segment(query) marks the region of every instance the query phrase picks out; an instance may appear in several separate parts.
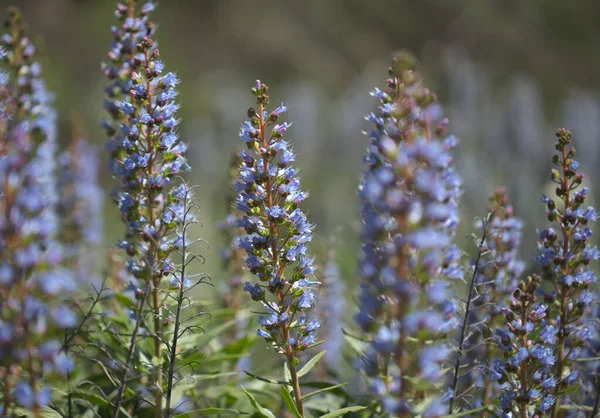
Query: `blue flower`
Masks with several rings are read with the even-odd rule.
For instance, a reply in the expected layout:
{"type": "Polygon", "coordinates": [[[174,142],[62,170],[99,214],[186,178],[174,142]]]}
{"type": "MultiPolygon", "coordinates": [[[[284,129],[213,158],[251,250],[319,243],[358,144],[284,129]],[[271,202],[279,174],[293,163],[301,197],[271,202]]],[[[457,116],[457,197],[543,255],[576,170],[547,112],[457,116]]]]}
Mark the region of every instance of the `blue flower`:
{"type": "Polygon", "coordinates": [[[257,284],[246,283],[244,287],[254,301],[261,301],[270,313],[269,317],[261,316],[258,323],[270,333],[268,339],[264,330],[257,331],[269,341],[272,348],[287,355],[301,351],[313,344],[318,322],[302,320],[292,327],[295,313],[302,319],[316,301],[316,283],[306,279],[313,273],[313,260],[306,255],[307,245],[312,239],[312,226],[298,206],[307,196],[300,188],[300,182],[294,169],[287,165],[296,159],[284,137],[290,123],[275,123],[288,107],[283,104],[269,114],[265,109],[268,99],[265,85],[258,81],[252,90],[257,99],[258,111],[250,109],[248,113],[250,120],[242,123],[239,136],[247,145],[247,149],[238,153],[238,177],[233,184],[238,194],[235,205],[240,214],[237,225],[245,230],[245,235],[237,238],[237,247],[246,252],[245,262],[251,273],[269,284],[264,289],[257,284]],[[277,303],[266,302],[265,290],[274,295],[277,303]],[[289,334],[288,338],[282,338],[282,334],[289,334]],[[271,128],[271,135],[265,133],[271,128]],[[270,332],[276,329],[282,332],[270,332]]]}
{"type": "MultiPolygon", "coordinates": [[[[442,379],[443,364],[448,353],[442,340],[456,325],[454,296],[447,282],[451,278],[461,278],[460,253],[451,245],[458,222],[457,200],[460,195],[460,179],[454,171],[450,151],[457,140],[447,140],[444,126],[432,123],[427,117],[437,109],[434,95],[420,85],[420,77],[411,70],[401,71],[393,61],[386,91],[376,89],[371,93],[378,101],[377,112],[366,117],[373,125],[368,134],[370,141],[365,159],[365,170],[358,190],[362,208],[362,248],[359,262],[361,278],[359,301],[360,311],[355,317],[370,342],[369,352],[373,361],[361,362],[364,371],[375,383],[377,376],[386,374],[400,385],[418,385],[431,396],[431,417],[446,408],[439,389],[442,379]],[[409,339],[426,348],[415,350],[410,349],[409,339]],[[397,355],[402,355],[402,364],[397,364],[397,355]],[[417,92],[425,92],[426,99],[422,99],[417,92]]],[[[395,390],[389,384],[383,386],[377,395],[387,412],[394,414],[412,415],[413,401],[406,392],[395,390]]]]}

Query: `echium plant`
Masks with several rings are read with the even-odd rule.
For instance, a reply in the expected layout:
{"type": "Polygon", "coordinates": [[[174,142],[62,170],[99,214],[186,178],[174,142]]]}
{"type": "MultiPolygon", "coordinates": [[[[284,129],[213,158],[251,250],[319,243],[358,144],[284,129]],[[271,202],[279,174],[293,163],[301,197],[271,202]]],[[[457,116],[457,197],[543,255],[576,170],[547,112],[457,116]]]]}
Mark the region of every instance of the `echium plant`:
{"type": "Polygon", "coordinates": [[[103,232],[102,205],[103,199],[103,193],[98,183],[98,170],[97,151],[95,147],[87,141],[77,124],[72,122],[69,143],[66,150],[59,156],[59,174],[57,180],[60,198],[57,211],[61,221],[60,240],[63,246],[65,263],[69,265],[80,282],[86,284],[98,284],[97,273],[97,247],[101,244],[103,232]]]}
{"type": "Polygon", "coordinates": [[[400,417],[433,417],[446,413],[440,387],[444,381],[443,364],[450,354],[450,347],[444,340],[447,334],[456,327],[455,304],[448,278],[462,278],[462,272],[458,264],[460,253],[451,243],[458,220],[457,202],[460,192],[460,179],[453,169],[451,151],[457,140],[446,134],[447,119],[441,117],[441,110],[433,93],[421,85],[421,79],[408,58],[395,58],[389,72],[386,91],[375,89],[372,94],[379,102],[378,110],[366,118],[374,125],[368,134],[371,142],[365,162],[366,168],[359,189],[359,194],[363,207],[362,256],[359,267],[362,280],[357,322],[370,339],[370,346],[361,363],[374,391],[387,414],[400,417]]]}
{"type": "Polygon", "coordinates": [[[314,344],[319,320],[307,320],[307,312],[315,303],[317,290],[315,286],[317,282],[309,279],[313,272],[313,261],[307,253],[306,244],[311,241],[313,228],[298,205],[308,196],[300,188],[300,184],[296,170],[289,165],[295,158],[284,136],[289,126],[286,122],[278,123],[279,116],[286,111],[286,105],[281,105],[271,112],[265,110],[269,100],[266,85],[257,80],[252,90],[257,102],[257,109],[248,109],[249,119],[242,126],[240,134],[248,149],[240,152],[242,162],[239,168],[239,179],[234,186],[239,194],[236,205],[243,214],[238,223],[247,233],[238,243],[247,252],[246,263],[251,273],[259,279],[258,283],[246,282],[244,288],[255,301],[261,302],[266,312],[258,319],[262,328],[257,333],[266,340],[273,349],[285,356],[290,372],[296,407],[300,415],[304,414],[299,378],[296,369],[298,363],[297,354],[314,344]]]}
{"type": "Polygon", "coordinates": [[[571,132],[561,128],[555,133],[558,139],[555,147],[558,152],[553,158],[553,162],[558,168],[552,169],[551,179],[556,185],[556,200],[544,195],[542,199],[546,206],[546,214],[553,227],[545,228],[540,234],[539,250],[537,260],[543,271],[543,279],[552,290],[546,297],[549,308],[549,317],[557,327],[556,363],[554,369],[554,375],[556,380],[555,393],[556,398],[550,416],[554,418],[558,416],[563,391],[575,385],[577,376],[571,360],[579,356],[581,349],[590,336],[585,318],[592,298],[588,287],[597,280],[589,266],[590,261],[598,259],[598,249],[591,245],[592,232],[588,224],[596,220],[596,212],[592,206],[584,207],[588,192],[587,187],[582,187],[583,175],[577,172],[579,164],[575,159],[576,153],[575,148],[571,146],[571,132]]]}
{"type": "Polygon", "coordinates": [[[66,374],[73,368],[73,363],[61,350],[62,329],[74,326],[76,316],[62,301],[74,288],[74,281],[69,272],[59,268],[62,256],[59,247],[54,239],[57,227],[55,208],[54,156],[55,144],[55,113],[51,106],[51,99],[41,78],[41,68],[36,59],[36,51],[26,34],[26,30],[16,9],[11,9],[6,25],[8,32],[1,37],[4,64],[1,90],[3,110],[0,120],[0,185],[2,192],[0,203],[0,379],[4,401],[0,407],[2,416],[21,415],[24,409],[39,418],[41,407],[50,403],[52,376],[66,374]]]}
{"type": "Polygon", "coordinates": [[[504,418],[538,418],[547,417],[555,399],[553,394],[556,383],[552,369],[556,361],[554,350],[557,337],[557,327],[549,323],[546,318],[548,306],[537,302],[536,294],[540,286],[541,277],[534,275],[521,282],[514,291],[509,303],[502,309],[504,316],[504,325],[496,330],[498,348],[503,352],[502,360],[495,360],[491,365],[490,378],[501,383],[500,410],[504,418]]]}
{"type": "MultiPolygon", "coordinates": [[[[242,303],[241,298],[243,295],[241,291],[244,275],[244,259],[245,251],[239,245],[239,241],[243,236],[244,232],[237,227],[238,219],[241,214],[235,206],[235,201],[238,193],[231,189],[231,193],[227,197],[226,201],[227,207],[227,216],[217,225],[220,231],[224,242],[220,254],[223,266],[229,276],[226,282],[226,286],[220,290],[222,294],[223,304],[226,308],[239,309],[242,303]]],[[[231,186],[235,186],[238,178],[238,169],[241,162],[238,152],[234,152],[230,160],[229,169],[229,175],[231,182],[231,186]]]]}
{"type": "Polygon", "coordinates": [[[171,253],[183,243],[175,233],[181,222],[182,194],[176,192],[174,177],[190,169],[184,157],[186,145],[180,141],[176,131],[179,120],[175,117],[178,106],[175,102],[177,78],[174,73],[165,73],[158,48],[150,37],[154,29],[146,16],[155,6],[149,2],[138,12],[133,1],[129,1],[127,6],[119,5],[116,11],[122,27],[114,29],[115,42],[109,55],[115,66],[105,65],[105,72],[112,81],[108,89],[109,97],[105,107],[113,117],[112,122],[106,122],[113,174],[121,183],[115,199],[126,227],[125,240],[118,244],[129,256],[127,266],[136,290],[135,324],[130,337],[128,353],[122,364],[123,370],[115,402],[114,417],[118,416],[133,357],[139,330],[143,327],[152,340],[153,356],[157,363],[151,366],[152,386],[146,389],[154,393],[152,404],[158,416],[162,415],[163,391],[163,328],[172,324],[163,316],[162,278],[169,275],[173,266],[170,260],[171,253]]]}
{"type": "Polygon", "coordinates": [[[478,242],[478,256],[473,262],[473,271],[468,293],[465,320],[457,348],[459,351],[455,368],[457,392],[455,396],[462,409],[486,406],[492,401],[495,390],[495,382],[489,379],[488,367],[492,359],[498,357],[497,346],[494,336],[495,329],[499,327],[503,320],[502,308],[506,305],[519,282],[519,277],[524,269],[524,263],[517,257],[521,239],[522,221],[514,216],[513,207],[509,205],[505,187],[498,187],[490,197],[490,208],[486,217],[476,222],[476,227],[482,235],[476,238],[478,242]]]}
{"type": "Polygon", "coordinates": [[[327,337],[324,347],[327,351],[324,357],[328,367],[329,371],[333,372],[334,376],[339,374],[339,370],[342,358],[341,354],[344,340],[343,329],[343,318],[347,308],[346,303],[345,294],[346,286],[343,279],[338,265],[334,258],[333,254],[330,254],[326,262],[324,263],[319,276],[321,278],[322,286],[320,293],[320,298],[316,305],[315,310],[316,318],[323,321],[324,333],[327,337]]]}

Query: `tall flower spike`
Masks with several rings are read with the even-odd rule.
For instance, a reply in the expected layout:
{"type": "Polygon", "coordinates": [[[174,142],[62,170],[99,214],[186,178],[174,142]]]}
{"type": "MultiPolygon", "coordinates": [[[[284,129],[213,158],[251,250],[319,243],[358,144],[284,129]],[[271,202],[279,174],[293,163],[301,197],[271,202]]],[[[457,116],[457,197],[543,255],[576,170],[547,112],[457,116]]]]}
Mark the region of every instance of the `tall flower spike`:
{"type": "MultiPolygon", "coordinates": [[[[181,193],[177,193],[174,179],[190,168],[183,155],[187,147],[179,139],[177,128],[180,120],[175,117],[179,106],[175,103],[177,79],[174,73],[165,73],[158,49],[153,40],[146,35],[153,33],[153,27],[146,14],[155,7],[149,2],[137,13],[131,0],[127,6],[119,5],[116,13],[123,27],[114,31],[116,42],[108,56],[120,67],[105,66],[105,72],[112,81],[108,89],[109,97],[107,108],[113,117],[113,124],[105,124],[110,138],[108,147],[111,154],[111,164],[114,177],[120,181],[120,187],[114,197],[126,227],[126,239],[118,244],[129,255],[128,270],[135,280],[143,296],[138,306],[136,326],[139,327],[144,306],[148,302],[153,320],[151,335],[154,347],[153,356],[161,362],[153,369],[155,385],[153,402],[158,416],[162,413],[162,368],[163,354],[161,336],[163,332],[162,301],[160,295],[161,278],[170,274],[172,266],[169,255],[182,244],[174,233],[180,225],[182,205],[181,193]]],[[[116,405],[121,403],[129,365],[126,362],[116,405]]],[[[130,347],[134,347],[137,339],[134,333],[130,341],[130,347]]],[[[118,406],[114,414],[118,414],[118,406]]]]}
{"type": "Polygon", "coordinates": [[[496,330],[496,338],[499,349],[503,352],[502,359],[495,360],[491,365],[490,378],[498,381],[502,389],[500,397],[500,410],[504,418],[516,417],[527,418],[536,418],[548,417],[550,409],[554,403],[554,390],[556,383],[552,370],[556,360],[554,349],[557,336],[557,327],[546,320],[548,306],[542,303],[537,303],[536,293],[540,286],[541,278],[535,275],[521,282],[511,297],[510,302],[503,308],[504,318],[504,325],[496,330]]]}
{"type": "MultiPolygon", "coordinates": [[[[237,309],[241,308],[243,292],[241,292],[245,264],[244,259],[245,251],[239,246],[239,242],[243,237],[244,232],[240,230],[237,226],[238,219],[242,213],[235,208],[235,202],[237,193],[233,188],[227,198],[228,212],[226,218],[219,223],[218,226],[224,241],[224,245],[221,251],[221,256],[223,267],[227,272],[229,276],[226,284],[221,291],[224,306],[233,309],[237,309]]],[[[235,186],[238,176],[238,169],[242,161],[239,156],[238,152],[234,152],[230,161],[229,170],[230,174],[231,186],[235,186]]]]}
{"type": "Polygon", "coordinates": [[[488,405],[493,396],[495,383],[489,379],[489,365],[492,359],[498,356],[496,343],[494,337],[496,328],[500,327],[503,317],[501,310],[507,304],[518,285],[518,280],[524,269],[524,263],[518,259],[518,251],[521,238],[522,221],[514,216],[512,207],[508,202],[505,187],[498,188],[490,197],[491,204],[487,218],[476,223],[476,227],[481,233],[478,263],[473,266],[474,282],[471,307],[464,332],[465,338],[463,349],[465,364],[461,364],[459,370],[455,370],[460,376],[457,396],[461,396],[460,403],[464,409],[488,405]]]}
{"type": "Polygon", "coordinates": [[[74,121],[71,125],[71,140],[69,146],[59,157],[59,165],[58,188],[60,196],[58,210],[61,220],[60,237],[65,253],[65,263],[70,265],[79,282],[86,284],[98,284],[99,280],[95,275],[98,266],[96,264],[97,255],[95,250],[102,242],[103,216],[102,212],[103,192],[98,183],[98,172],[97,149],[85,139],[78,125],[74,121]]]}
{"type": "Polygon", "coordinates": [[[246,263],[251,272],[259,279],[259,283],[246,282],[244,288],[255,301],[261,302],[265,309],[265,315],[258,318],[262,328],[257,333],[267,341],[272,348],[286,357],[291,374],[296,404],[300,414],[304,416],[298,377],[296,373],[297,353],[306,349],[314,343],[319,321],[308,321],[306,313],[315,304],[317,282],[308,280],[313,272],[313,261],[307,254],[306,244],[311,241],[313,227],[298,206],[308,195],[301,191],[297,173],[289,164],[294,161],[294,156],[284,136],[289,126],[286,122],[278,123],[279,116],[288,109],[282,104],[270,113],[264,110],[269,101],[266,85],[257,80],[252,90],[257,100],[258,110],[250,109],[248,115],[250,119],[242,125],[240,135],[249,150],[240,152],[241,162],[239,176],[234,188],[239,192],[236,206],[243,214],[238,223],[246,232],[239,245],[247,252],[246,263]]]}
{"type": "Polygon", "coordinates": [[[543,271],[543,278],[554,291],[545,297],[549,307],[549,316],[558,328],[558,334],[556,354],[557,358],[554,373],[556,380],[555,395],[556,401],[552,407],[551,418],[557,418],[561,399],[559,393],[575,384],[576,372],[571,366],[572,359],[578,357],[582,347],[590,337],[585,318],[592,298],[588,287],[597,280],[588,263],[598,258],[598,249],[590,244],[592,232],[588,224],[596,220],[596,213],[593,207],[583,207],[588,194],[588,189],[582,186],[584,175],[576,173],[579,165],[574,159],[576,155],[575,148],[571,146],[571,132],[560,128],[556,133],[558,140],[555,147],[558,152],[553,158],[553,163],[559,168],[551,170],[551,180],[557,185],[556,192],[560,205],[553,199],[543,195],[542,200],[546,206],[546,215],[555,228],[550,227],[541,231],[537,260],[543,271]]]}
{"type": "Polygon", "coordinates": [[[368,134],[371,142],[365,162],[366,169],[358,191],[363,209],[362,253],[359,266],[362,281],[359,299],[360,311],[355,318],[363,331],[371,335],[372,341],[362,360],[363,370],[387,413],[402,418],[421,413],[423,417],[434,417],[446,413],[439,388],[444,379],[443,363],[451,351],[442,340],[456,326],[455,303],[447,278],[463,277],[457,261],[461,254],[451,244],[458,218],[456,198],[460,195],[460,179],[453,169],[450,151],[456,142],[454,136],[446,136],[447,119],[441,118],[441,110],[433,93],[424,87],[409,58],[395,58],[389,72],[386,91],[375,89],[372,93],[379,102],[378,111],[367,116],[374,128],[368,134]]]}
{"type": "Polygon", "coordinates": [[[60,302],[75,288],[70,272],[58,269],[62,254],[53,237],[57,227],[55,208],[56,199],[54,178],[55,114],[51,106],[51,99],[41,78],[41,66],[36,62],[35,47],[28,39],[18,11],[12,8],[6,26],[9,30],[1,39],[6,75],[1,78],[6,83],[1,90],[3,110],[1,118],[0,177],[2,196],[0,203],[0,290],[2,301],[0,309],[0,371],[4,396],[2,408],[5,413],[12,407],[18,405],[31,411],[35,417],[40,417],[40,407],[50,403],[51,386],[43,386],[54,374],[67,374],[73,367],[70,358],[60,353],[62,329],[75,325],[75,314],[60,302]]]}

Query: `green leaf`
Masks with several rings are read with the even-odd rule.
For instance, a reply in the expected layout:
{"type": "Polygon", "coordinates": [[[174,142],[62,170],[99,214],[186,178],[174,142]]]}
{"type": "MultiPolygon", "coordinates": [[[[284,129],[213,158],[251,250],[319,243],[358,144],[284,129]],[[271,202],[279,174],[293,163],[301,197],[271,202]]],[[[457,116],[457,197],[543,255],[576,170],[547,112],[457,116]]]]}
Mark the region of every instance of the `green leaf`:
{"type": "Polygon", "coordinates": [[[282,386],[280,388],[280,392],[282,396],[284,402],[288,410],[289,411],[294,414],[295,418],[303,418],[299,411],[298,410],[295,403],[286,387],[282,386]]]}
{"type": "Polygon", "coordinates": [[[576,385],[566,388],[558,392],[556,395],[557,396],[568,394],[572,393],[576,391],[581,387],[579,386],[581,385],[577,384],[576,385]]]}
{"type": "Polygon", "coordinates": [[[264,382],[272,384],[285,385],[290,385],[290,382],[280,381],[259,376],[253,374],[247,371],[244,371],[244,373],[253,378],[264,382]]]}
{"type": "Polygon", "coordinates": [[[222,373],[206,374],[194,375],[193,378],[196,381],[202,381],[216,379],[220,377],[234,376],[237,375],[237,372],[224,372],[222,373]]]}
{"type": "Polygon", "coordinates": [[[213,415],[226,413],[230,413],[238,415],[248,415],[249,413],[233,409],[213,408],[209,408],[194,410],[184,413],[176,415],[172,418],[192,418],[205,415],[213,415]]]}
{"type": "Polygon", "coordinates": [[[347,385],[347,381],[343,383],[331,386],[306,394],[302,397],[302,400],[304,400],[311,397],[319,394],[337,389],[346,385],[347,385]]]}
{"type": "Polygon", "coordinates": [[[291,374],[287,360],[285,363],[284,361],[284,380],[290,382],[291,382],[291,374]]]}
{"type": "Polygon", "coordinates": [[[114,296],[117,301],[123,306],[127,308],[130,308],[135,309],[135,301],[132,301],[130,298],[123,294],[119,293],[115,293],[114,296]]]}
{"type": "Polygon", "coordinates": [[[462,411],[451,415],[447,415],[441,418],[459,418],[471,415],[477,412],[488,411],[492,409],[493,407],[489,405],[486,406],[466,411],[462,411]]]}
{"type": "Polygon", "coordinates": [[[317,354],[306,363],[304,367],[298,371],[297,376],[301,377],[309,373],[310,371],[319,361],[325,354],[327,350],[323,350],[325,351],[322,351],[317,354]]]}
{"type": "Polygon", "coordinates": [[[46,418],[63,418],[61,414],[56,411],[55,410],[48,407],[42,407],[40,411],[41,417],[46,418]]]}
{"type": "Polygon", "coordinates": [[[574,405],[561,405],[559,406],[559,410],[573,410],[591,412],[593,411],[593,407],[589,406],[581,405],[576,405],[572,404],[574,405]]]}
{"type": "Polygon", "coordinates": [[[353,401],[355,399],[350,398],[346,392],[341,388],[332,388],[335,384],[334,383],[317,381],[311,381],[307,382],[302,382],[302,386],[307,387],[319,389],[324,389],[329,388],[332,393],[341,398],[353,401]]]}
{"type": "Polygon", "coordinates": [[[348,407],[337,410],[321,416],[320,418],[332,418],[344,416],[346,414],[350,412],[354,412],[359,411],[366,409],[366,407],[362,406],[355,406],[351,407],[348,407]]]}
{"type": "Polygon", "coordinates": [[[249,399],[253,407],[258,411],[259,415],[263,417],[264,418],[276,418],[276,416],[269,410],[259,405],[255,398],[242,386],[243,391],[249,399]]]}
{"type": "Polygon", "coordinates": [[[600,357],[591,357],[587,358],[575,358],[571,361],[580,362],[596,361],[600,360],[600,357]]]}

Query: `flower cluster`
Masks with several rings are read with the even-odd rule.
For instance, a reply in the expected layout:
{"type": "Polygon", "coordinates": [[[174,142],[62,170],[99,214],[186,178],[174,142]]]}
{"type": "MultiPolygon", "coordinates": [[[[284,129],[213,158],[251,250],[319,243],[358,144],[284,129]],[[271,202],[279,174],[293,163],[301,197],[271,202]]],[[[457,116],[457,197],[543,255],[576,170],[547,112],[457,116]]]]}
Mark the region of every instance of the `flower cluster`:
{"type": "Polygon", "coordinates": [[[460,193],[460,179],[453,169],[450,151],[456,144],[456,139],[444,133],[448,120],[441,117],[441,110],[433,93],[421,85],[420,78],[407,58],[396,58],[390,68],[386,91],[375,89],[372,94],[379,100],[378,111],[367,116],[374,127],[368,134],[371,142],[365,162],[367,166],[359,190],[363,211],[363,249],[359,268],[361,277],[360,311],[356,318],[363,331],[372,334],[372,343],[362,362],[364,371],[371,379],[372,386],[388,413],[404,417],[415,413],[425,390],[430,397],[422,416],[432,417],[445,413],[441,397],[435,397],[436,389],[443,380],[443,363],[450,354],[450,348],[440,340],[458,324],[454,315],[456,307],[448,279],[461,278],[463,273],[458,264],[460,252],[452,246],[452,239],[458,222],[457,199],[460,193]]]}
{"type": "Polygon", "coordinates": [[[257,80],[252,90],[257,100],[258,110],[249,109],[248,114],[250,120],[243,123],[240,134],[248,149],[239,153],[242,162],[239,168],[239,178],[234,187],[239,193],[235,206],[243,215],[237,223],[247,234],[238,241],[238,246],[247,252],[245,260],[250,272],[259,279],[259,283],[246,282],[244,288],[254,301],[261,302],[267,312],[258,319],[263,328],[257,331],[276,351],[286,356],[294,382],[298,410],[303,411],[295,369],[297,353],[305,350],[316,342],[315,335],[320,323],[317,319],[309,320],[306,313],[315,304],[318,282],[309,280],[313,270],[313,261],[307,253],[307,244],[311,241],[313,228],[298,205],[308,196],[300,188],[300,183],[296,170],[289,165],[296,159],[284,137],[289,125],[285,122],[280,124],[277,120],[287,108],[284,104],[269,113],[264,109],[269,101],[266,85],[257,80]]]}
{"type": "Polygon", "coordinates": [[[323,347],[328,351],[325,355],[325,359],[329,368],[333,371],[339,370],[341,359],[340,353],[344,342],[344,338],[342,326],[344,317],[347,307],[345,301],[345,295],[346,285],[341,275],[340,270],[338,265],[331,254],[320,272],[320,280],[322,284],[319,301],[317,302],[314,317],[321,319],[323,321],[324,333],[328,337],[323,347]]]}
{"type": "Polygon", "coordinates": [[[58,187],[60,198],[58,210],[61,220],[60,239],[63,244],[65,263],[69,264],[80,282],[85,283],[94,283],[98,281],[95,275],[97,266],[97,255],[93,249],[101,243],[103,231],[102,207],[103,193],[98,183],[98,165],[96,148],[86,140],[76,125],[73,123],[69,147],[59,157],[59,166],[58,187]]]}
{"type": "Polygon", "coordinates": [[[250,120],[242,125],[240,137],[245,141],[248,151],[240,151],[241,162],[239,178],[234,187],[239,193],[236,203],[237,208],[243,215],[237,223],[247,232],[237,245],[248,253],[245,261],[251,273],[257,277],[261,283],[246,282],[244,289],[250,294],[253,300],[262,302],[268,314],[260,317],[259,322],[265,328],[258,331],[258,335],[265,338],[279,352],[293,355],[315,343],[315,333],[319,322],[306,320],[304,312],[313,306],[316,299],[316,282],[308,280],[313,271],[313,261],[307,253],[306,244],[312,240],[312,226],[298,205],[308,196],[300,188],[300,184],[296,170],[289,165],[295,158],[284,135],[289,127],[288,123],[277,124],[279,117],[287,109],[284,104],[269,113],[263,109],[268,103],[267,86],[257,81],[252,91],[256,97],[259,110],[249,109],[250,120]],[[274,295],[275,301],[267,300],[267,293],[274,295]]]}
{"type": "MultiPolygon", "coordinates": [[[[590,337],[586,319],[592,297],[588,287],[597,280],[589,265],[590,261],[598,259],[599,253],[597,248],[591,245],[592,232],[588,224],[596,220],[596,212],[592,206],[584,207],[588,192],[587,187],[582,187],[583,175],[576,172],[580,164],[574,159],[576,154],[575,148],[571,146],[571,133],[564,129],[555,132],[558,139],[555,147],[558,152],[553,158],[553,162],[559,169],[552,169],[551,179],[556,185],[556,195],[562,204],[558,205],[555,200],[544,195],[542,199],[547,208],[546,215],[553,226],[541,231],[537,261],[542,268],[544,280],[553,291],[545,296],[549,307],[549,317],[558,329],[558,336],[556,354],[557,358],[554,374],[556,381],[556,398],[562,390],[573,385],[577,377],[575,369],[571,367],[571,360],[579,355],[581,349],[590,337]]],[[[559,408],[559,398],[553,407],[553,412],[559,408]]]]}
{"type": "MultiPolygon", "coordinates": [[[[226,287],[222,291],[224,306],[234,309],[239,309],[242,303],[240,299],[244,273],[244,259],[245,251],[239,247],[239,241],[243,236],[244,232],[237,227],[238,219],[241,214],[235,207],[235,201],[237,194],[234,195],[233,188],[227,198],[228,213],[225,219],[220,222],[218,226],[224,241],[224,245],[220,253],[224,269],[229,273],[229,277],[226,283],[226,287]]],[[[235,186],[238,176],[238,167],[242,162],[237,151],[232,156],[229,167],[230,171],[231,186],[235,186]]]]}
{"type": "Polygon", "coordinates": [[[506,189],[502,187],[497,189],[490,197],[491,204],[487,218],[477,222],[476,227],[482,232],[480,255],[477,264],[473,266],[475,291],[472,300],[473,306],[468,318],[467,343],[464,350],[468,355],[470,369],[461,385],[467,388],[467,393],[474,389],[467,402],[478,407],[487,404],[492,397],[493,383],[488,379],[487,366],[496,355],[496,345],[493,340],[494,332],[502,320],[502,307],[506,305],[519,283],[519,278],[524,269],[524,264],[518,257],[518,251],[521,239],[522,221],[514,216],[512,206],[508,204],[506,189]]]}
{"type": "MultiPolygon", "coordinates": [[[[161,334],[170,321],[163,321],[163,299],[159,293],[163,277],[172,273],[173,265],[170,259],[171,253],[182,245],[181,238],[175,233],[181,225],[183,206],[182,201],[187,193],[175,180],[180,174],[189,170],[184,154],[187,146],[179,140],[177,129],[180,120],[175,116],[179,106],[175,103],[177,78],[174,73],[166,72],[158,48],[149,36],[153,33],[153,26],[148,19],[148,14],[155,6],[151,3],[145,4],[136,16],[135,2],[129,2],[127,6],[119,5],[116,13],[123,27],[114,29],[115,41],[109,56],[116,66],[105,65],[104,70],[111,83],[107,90],[109,98],[105,103],[106,110],[113,116],[113,121],[104,123],[109,138],[108,147],[111,158],[111,167],[114,177],[120,181],[120,186],[114,198],[126,227],[125,240],[118,244],[129,256],[127,267],[136,295],[141,297],[142,303],[135,315],[140,319],[146,298],[152,311],[153,325],[154,356],[159,359],[163,358],[161,334]]],[[[162,365],[154,370],[156,386],[155,407],[161,412],[162,394],[162,365]]]]}
{"type": "Polygon", "coordinates": [[[555,400],[553,393],[557,382],[552,369],[556,361],[554,350],[557,338],[557,327],[549,323],[546,318],[548,306],[542,303],[537,303],[536,293],[540,287],[541,277],[534,275],[521,282],[513,294],[509,305],[503,309],[505,320],[505,326],[496,330],[498,348],[503,352],[503,360],[496,360],[491,366],[490,377],[502,384],[502,392],[500,396],[500,409],[503,417],[541,418],[547,416],[555,400]]]}
{"type": "Polygon", "coordinates": [[[0,41],[2,47],[6,73],[2,77],[2,93],[3,111],[0,120],[2,131],[0,138],[0,182],[2,189],[0,204],[0,291],[2,302],[0,306],[0,364],[3,392],[10,395],[3,398],[2,410],[6,413],[17,404],[32,411],[38,417],[40,407],[49,403],[51,391],[44,383],[51,374],[65,374],[73,369],[73,362],[61,351],[60,332],[76,323],[75,313],[61,303],[76,286],[70,272],[59,268],[62,258],[61,248],[54,239],[57,227],[54,169],[55,135],[55,113],[51,105],[51,98],[41,77],[41,67],[36,60],[36,49],[28,38],[18,10],[12,9],[6,26],[9,32],[3,35],[0,41]]]}

